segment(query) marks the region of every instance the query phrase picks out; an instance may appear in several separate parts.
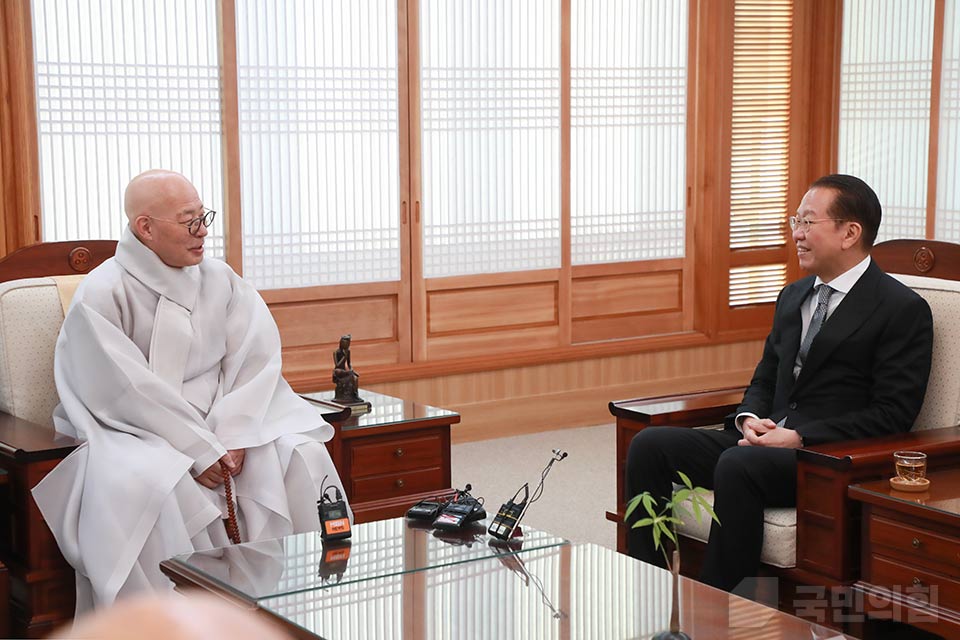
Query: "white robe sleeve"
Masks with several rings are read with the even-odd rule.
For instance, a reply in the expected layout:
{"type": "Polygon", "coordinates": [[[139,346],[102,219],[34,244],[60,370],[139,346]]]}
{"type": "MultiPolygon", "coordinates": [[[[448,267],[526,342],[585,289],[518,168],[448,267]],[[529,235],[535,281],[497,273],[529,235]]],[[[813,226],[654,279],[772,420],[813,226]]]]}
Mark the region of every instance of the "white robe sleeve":
{"type": "Polygon", "coordinates": [[[161,439],[193,461],[191,468],[193,475],[201,473],[225,454],[226,450],[207,427],[200,413],[175,390],[151,371],[143,353],[120,329],[118,319],[116,325],[89,305],[80,300],[75,302],[66,318],[56,347],[55,376],[58,389],[69,389],[70,393],[61,393],[61,399],[73,425],[88,438],[97,437],[84,427],[84,421],[76,418],[87,413],[102,425],[147,440],[161,439]]]}
{"type": "MultiPolygon", "coordinates": [[[[225,331],[227,355],[222,360],[220,393],[207,416],[207,424],[227,449],[251,448],[273,441],[281,434],[328,428],[314,409],[292,392],[282,376],[281,340],[277,326],[267,306],[253,286],[234,275],[232,282],[234,293],[228,310],[225,331]]],[[[332,437],[332,428],[329,434],[321,435],[321,439],[332,437]]]]}

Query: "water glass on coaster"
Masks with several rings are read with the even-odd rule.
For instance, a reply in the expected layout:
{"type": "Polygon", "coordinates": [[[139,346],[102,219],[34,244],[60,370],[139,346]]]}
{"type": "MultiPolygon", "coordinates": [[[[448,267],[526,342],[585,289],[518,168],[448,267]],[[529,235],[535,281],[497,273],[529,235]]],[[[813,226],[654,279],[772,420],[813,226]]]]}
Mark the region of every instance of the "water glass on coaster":
{"type": "Polygon", "coordinates": [[[910,491],[917,492],[924,491],[930,486],[930,481],[926,478],[927,458],[926,453],[915,451],[896,451],[894,455],[896,476],[890,479],[890,483],[893,488],[902,491],[910,491]]]}

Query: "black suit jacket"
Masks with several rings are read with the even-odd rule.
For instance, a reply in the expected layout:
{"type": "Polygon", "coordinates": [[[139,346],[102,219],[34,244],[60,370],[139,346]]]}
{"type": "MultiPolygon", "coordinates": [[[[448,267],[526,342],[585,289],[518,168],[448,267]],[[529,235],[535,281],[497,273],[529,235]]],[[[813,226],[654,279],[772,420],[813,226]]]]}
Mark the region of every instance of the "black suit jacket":
{"type": "MultiPolygon", "coordinates": [[[[778,422],[786,416],[785,427],[797,429],[807,445],[908,431],[916,419],[923,401],[930,369],[933,333],[931,312],[926,301],[915,292],[883,272],[874,262],[870,266],[829,317],[814,340],[799,376],[794,381],[793,370],[802,331],[801,306],[811,292],[815,278],[810,276],[786,286],[778,296],[772,329],[766,340],[763,354],[737,413],[749,412],[778,422]]],[[[727,427],[733,427],[731,415],[727,427]]]]}

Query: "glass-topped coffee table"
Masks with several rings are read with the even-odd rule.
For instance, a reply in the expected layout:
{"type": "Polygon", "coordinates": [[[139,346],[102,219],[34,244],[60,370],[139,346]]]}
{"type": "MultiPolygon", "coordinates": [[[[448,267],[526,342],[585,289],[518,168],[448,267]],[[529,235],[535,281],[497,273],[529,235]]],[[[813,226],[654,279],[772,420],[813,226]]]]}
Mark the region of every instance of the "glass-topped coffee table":
{"type": "Polygon", "coordinates": [[[506,544],[486,534],[486,521],[474,523],[463,531],[454,533],[434,530],[416,521],[395,518],[388,520],[355,525],[350,540],[324,543],[318,532],[295,534],[279,539],[248,543],[179,556],[161,563],[161,568],[176,584],[198,587],[229,597],[250,607],[267,598],[288,596],[308,591],[329,589],[363,581],[469,562],[484,558],[503,558],[517,553],[567,545],[569,541],[534,529],[524,529],[524,535],[506,544]]]}
{"type": "MultiPolygon", "coordinates": [[[[190,554],[160,564],[179,588],[198,587],[225,597],[281,624],[293,637],[337,639],[518,638],[644,638],[668,626],[671,602],[671,574],[598,545],[572,544],[549,534],[526,529],[523,538],[507,547],[493,545],[481,528],[460,537],[442,537],[430,530],[410,526],[402,518],[356,526],[347,559],[337,555],[337,547],[323,548],[318,534],[299,534],[282,539],[190,554]]],[[[808,637],[845,638],[801,619],[681,577],[679,591],[682,628],[694,638],[808,637]]]]}
{"type": "MultiPolygon", "coordinates": [[[[595,544],[576,544],[529,549],[511,556],[479,558],[471,562],[431,568],[420,572],[377,578],[332,590],[304,592],[260,600],[259,609],[282,623],[291,634],[299,638],[352,639],[420,639],[523,640],[556,639],[612,640],[646,638],[668,627],[671,607],[671,574],[595,544]]],[[[772,638],[827,638],[841,640],[846,636],[770,608],[681,577],[679,593],[682,629],[695,639],[772,638]]]]}

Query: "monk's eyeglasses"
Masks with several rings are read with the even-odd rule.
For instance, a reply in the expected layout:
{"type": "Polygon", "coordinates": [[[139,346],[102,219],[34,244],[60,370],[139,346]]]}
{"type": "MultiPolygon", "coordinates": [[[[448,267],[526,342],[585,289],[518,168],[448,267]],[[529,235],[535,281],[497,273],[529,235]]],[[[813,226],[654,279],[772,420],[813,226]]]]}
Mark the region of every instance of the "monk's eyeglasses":
{"type": "Polygon", "coordinates": [[[211,225],[217,214],[216,210],[205,209],[203,214],[187,221],[181,222],[145,215],[145,217],[158,221],[171,223],[186,226],[191,235],[197,236],[200,230],[201,225],[208,227],[211,225]]]}

